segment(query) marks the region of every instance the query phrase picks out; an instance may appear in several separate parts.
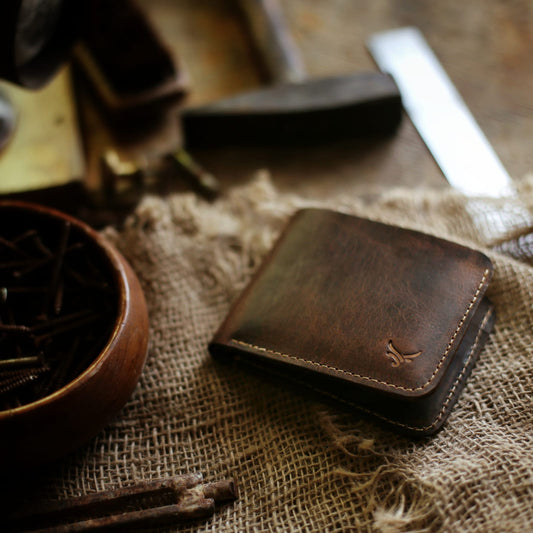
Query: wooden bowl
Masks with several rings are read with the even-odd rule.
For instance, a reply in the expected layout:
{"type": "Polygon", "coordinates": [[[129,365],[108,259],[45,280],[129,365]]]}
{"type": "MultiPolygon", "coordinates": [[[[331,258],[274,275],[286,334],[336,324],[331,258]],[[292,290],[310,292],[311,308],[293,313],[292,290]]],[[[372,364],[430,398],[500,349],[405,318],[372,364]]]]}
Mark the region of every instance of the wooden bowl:
{"type": "MultiPolygon", "coordinates": [[[[71,248],[84,248],[86,254],[90,254],[90,263],[96,262],[109,282],[111,305],[107,305],[109,332],[104,328],[103,344],[87,367],[65,384],[38,399],[20,405],[4,407],[0,411],[0,470],[24,469],[56,459],[84,444],[104,427],[106,423],[127,401],[140,377],[147,353],[148,335],[148,316],[144,296],[137,277],[121,254],[96,232],[82,222],[60,212],[41,206],[19,202],[0,202],[0,237],[7,225],[11,226],[10,235],[16,235],[16,244],[23,238],[28,227],[53,235],[62,231],[56,229],[68,227],[69,236],[75,234],[77,241],[71,248]]],[[[9,289],[0,286],[0,305],[8,299],[9,289]]],[[[31,298],[29,306],[42,307],[43,296],[31,298]]],[[[85,268],[84,263],[73,269],[69,266],[71,276],[75,279],[79,269],[85,268]]],[[[51,342],[40,335],[39,342],[51,342]]],[[[77,295],[72,301],[85,301],[77,295]]],[[[98,323],[95,327],[102,333],[102,326],[98,323]]],[[[75,339],[76,350],[81,342],[75,339]]],[[[57,280],[51,279],[50,283],[57,285],[57,280]]],[[[60,234],[55,241],[62,241],[60,234]]],[[[75,316],[76,309],[68,316],[75,316]]],[[[7,355],[0,353],[0,360],[7,355]]],[[[15,322],[11,311],[11,323],[15,322]]],[[[92,278],[86,283],[93,283],[92,278]]]]}

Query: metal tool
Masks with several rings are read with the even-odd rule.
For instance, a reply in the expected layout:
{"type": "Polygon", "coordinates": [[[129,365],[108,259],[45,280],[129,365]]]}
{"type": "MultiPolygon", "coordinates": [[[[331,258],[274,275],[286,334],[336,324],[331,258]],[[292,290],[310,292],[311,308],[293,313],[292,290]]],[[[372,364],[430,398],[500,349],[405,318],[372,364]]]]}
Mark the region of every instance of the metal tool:
{"type": "Polygon", "coordinates": [[[295,45],[291,37],[279,6],[275,0],[242,0],[241,4],[248,19],[251,32],[258,44],[275,82],[272,86],[243,94],[208,105],[184,110],[182,116],[185,141],[188,147],[228,144],[299,144],[318,141],[324,142],[341,138],[389,134],[395,130],[401,119],[401,101],[398,89],[390,76],[377,72],[366,72],[357,74],[315,79],[306,79],[305,70],[295,45]]]}
{"type": "Polygon", "coordinates": [[[90,0],[86,9],[86,19],[83,32],[75,50],[75,64],[82,69],[110,119],[121,121],[126,114],[129,121],[132,114],[144,119],[153,111],[158,112],[162,105],[177,102],[188,92],[188,81],[176,57],[161,38],[156,28],[152,25],[143,8],[134,0],[116,0],[112,3],[105,0],[90,0]]]}
{"type": "MultiPolygon", "coordinates": [[[[84,171],[81,147],[79,142],[69,77],[63,70],[46,88],[38,92],[29,92],[9,84],[3,84],[0,88],[0,149],[4,148],[0,158],[0,194],[18,194],[46,190],[53,194],[65,185],[72,185],[75,190],[84,171]]],[[[0,3],[0,78],[27,88],[41,88],[50,81],[67,58],[83,17],[83,2],[76,5],[65,0],[6,0],[0,3]]]]}
{"type": "Polygon", "coordinates": [[[71,46],[77,35],[83,16],[84,2],[70,2],[66,0],[5,0],[0,3],[0,77],[26,87],[36,88],[45,85],[69,55],[71,46]]]}
{"type": "Polygon", "coordinates": [[[124,487],[100,492],[94,492],[69,499],[35,502],[24,509],[13,512],[7,519],[7,531],[61,533],[120,530],[127,531],[166,526],[169,527],[184,522],[212,516],[220,505],[236,500],[238,496],[238,489],[234,480],[223,480],[204,483],[202,474],[194,473],[176,476],[166,479],[147,481],[124,487]]]}
{"type": "Polygon", "coordinates": [[[121,0],[110,3],[103,0],[92,0],[88,9],[86,29],[74,55],[79,81],[77,95],[87,155],[87,188],[95,205],[110,207],[114,209],[131,208],[145,192],[163,189],[165,183],[182,181],[208,199],[214,199],[219,193],[219,184],[215,177],[204,169],[183,149],[177,118],[179,102],[188,93],[188,81],[177,59],[151,23],[144,9],[131,0],[121,0]]]}
{"type": "Polygon", "coordinates": [[[518,198],[513,182],[451,81],[418,29],[407,27],[375,34],[368,41],[368,48],[381,70],[392,74],[400,89],[404,106],[412,121],[452,187],[469,197],[467,207],[480,235],[489,242],[498,243],[512,235],[521,228],[533,226],[532,216],[518,198]],[[508,202],[496,209],[482,198],[510,198],[508,202]]]}
{"type": "Polygon", "coordinates": [[[131,0],[117,0],[111,3],[104,0],[92,0],[87,13],[86,29],[74,56],[79,75],[78,95],[80,116],[87,149],[87,184],[94,202],[116,208],[134,205],[142,194],[168,177],[174,181],[182,180],[209,200],[219,194],[219,182],[198,164],[183,148],[177,118],[179,101],[188,93],[188,80],[175,56],[162,39],[142,8],[131,0]]]}
{"type": "Polygon", "coordinates": [[[16,112],[11,103],[5,91],[0,88],[0,151],[6,145],[14,131],[16,122],[16,112]]]}

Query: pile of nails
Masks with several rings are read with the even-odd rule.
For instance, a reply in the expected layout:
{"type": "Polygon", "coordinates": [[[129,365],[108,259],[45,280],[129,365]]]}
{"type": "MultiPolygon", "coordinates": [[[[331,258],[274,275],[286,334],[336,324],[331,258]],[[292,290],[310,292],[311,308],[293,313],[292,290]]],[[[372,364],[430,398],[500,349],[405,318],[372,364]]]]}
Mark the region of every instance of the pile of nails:
{"type": "Polygon", "coordinates": [[[0,213],[0,312],[0,411],[22,406],[44,397],[59,389],[74,379],[91,364],[109,339],[117,314],[118,298],[111,268],[100,248],[79,229],[65,220],[38,213],[33,217],[28,217],[27,211],[2,209],[0,213]]]}

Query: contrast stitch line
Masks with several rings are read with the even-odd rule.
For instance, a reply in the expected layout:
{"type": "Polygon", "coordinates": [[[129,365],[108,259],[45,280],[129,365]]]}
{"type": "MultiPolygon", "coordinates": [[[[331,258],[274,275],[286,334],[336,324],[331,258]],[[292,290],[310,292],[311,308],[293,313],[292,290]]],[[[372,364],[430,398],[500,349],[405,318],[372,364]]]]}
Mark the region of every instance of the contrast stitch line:
{"type": "Polygon", "coordinates": [[[435,378],[444,363],[457,336],[467,317],[478,298],[482,288],[489,273],[489,269],[486,269],[474,295],[453,334],[441,358],[434,371],[426,383],[416,388],[403,387],[387,381],[380,380],[321,363],[281,352],[272,350],[236,339],[232,339],[231,342],[250,348],[275,355],[299,361],[347,375],[387,386],[391,388],[412,392],[422,390],[429,386],[435,378]]]}
{"type": "Polygon", "coordinates": [[[421,428],[421,431],[429,430],[435,426],[445,414],[448,405],[452,399],[459,383],[463,377],[478,346],[485,326],[492,314],[490,309],[486,314],[477,333],[475,341],[471,349],[460,373],[456,379],[438,415],[431,425],[421,428]]]}
{"type": "MultiPolygon", "coordinates": [[[[418,426],[413,426],[396,421],[381,414],[361,406],[355,403],[325,391],[309,385],[306,383],[291,377],[284,376],[284,379],[297,383],[306,388],[312,390],[341,402],[396,426],[419,432],[425,432],[434,428],[440,421],[446,413],[448,406],[454,395],[458,385],[464,375],[475,352],[479,344],[484,327],[486,323],[492,315],[492,311],[489,309],[484,318],[478,331],[476,338],[460,373],[454,382],[445,400],[441,409],[431,424],[422,427],[418,426]]],[[[261,369],[266,370],[264,368],[248,361],[246,363],[261,369]]],[[[266,369],[270,373],[280,375],[279,373],[266,369]]]]}

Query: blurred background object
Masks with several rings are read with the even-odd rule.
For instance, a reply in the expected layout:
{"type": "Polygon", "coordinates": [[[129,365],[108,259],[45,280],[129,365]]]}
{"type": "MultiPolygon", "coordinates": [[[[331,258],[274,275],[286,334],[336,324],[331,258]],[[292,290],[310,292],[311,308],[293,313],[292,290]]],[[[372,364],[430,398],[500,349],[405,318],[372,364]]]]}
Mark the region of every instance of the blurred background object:
{"type": "Polygon", "coordinates": [[[72,44],[79,34],[80,24],[83,19],[85,2],[73,2],[66,0],[3,0],[0,9],[0,78],[4,79],[25,87],[36,88],[43,86],[53,75],[64,62],[70,54],[72,44]]]}
{"type": "Polygon", "coordinates": [[[0,89],[0,151],[9,140],[15,127],[16,121],[16,113],[5,91],[0,89]]]}
{"type": "Polygon", "coordinates": [[[70,77],[64,69],[58,73],[69,57],[73,43],[79,34],[83,17],[85,2],[70,2],[63,0],[4,0],[0,6],[0,78],[10,83],[3,82],[0,86],[0,180],[0,194],[5,195],[53,189],[67,185],[76,187],[84,174],[82,150],[79,137],[70,77]],[[41,89],[32,92],[26,89],[41,89]]]}
{"type": "MultiPolygon", "coordinates": [[[[533,158],[527,141],[533,134],[532,70],[527,68],[532,46],[530,27],[533,22],[533,5],[526,0],[503,4],[494,0],[427,2],[423,0],[375,1],[370,4],[343,0],[320,1],[280,0],[289,29],[300,51],[310,77],[334,76],[376,68],[365,48],[365,41],[373,32],[411,24],[421,30],[511,175],[519,179],[532,169],[533,158]]],[[[366,194],[372,188],[395,186],[445,188],[447,184],[410,121],[404,120],[394,137],[380,140],[353,139],[309,149],[294,147],[219,147],[197,150],[194,154],[219,180],[223,190],[248,180],[257,168],[268,168],[278,189],[317,198],[366,194]]],[[[223,0],[138,0],[137,4],[150,26],[177,63],[175,68],[190,89],[186,99],[178,103],[177,112],[261,87],[266,81],[258,53],[240,14],[238,2],[223,0]]],[[[134,135],[159,131],[156,147],[172,138],[180,142],[180,127],[174,118],[162,114],[153,124],[145,120],[140,127],[124,129],[119,135],[98,101],[95,91],[83,83],[76,83],[74,94],[81,123],[84,161],[83,184],[98,189],[102,171],[102,155],[113,149],[121,161],[144,165],[144,156],[137,161],[134,135]]],[[[9,173],[1,165],[15,145],[13,141],[0,154],[0,181],[9,173]]],[[[179,188],[177,180],[168,179],[159,184],[159,190],[179,188]]],[[[14,138],[21,134],[29,119],[19,116],[14,138]]],[[[50,147],[55,145],[52,124],[34,130],[48,130],[50,147]]],[[[120,2],[98,2],[108,9],[120,2]]],[[[8,85],[9,96],[14,102],[13,85],[8,85]]],[[[165,153],[177,143],[169,143],[161,152],[165,153]]],[[[81,72],[81,57],[76,54],[76,62],[81,72]]],[[[1,3],[0,10],[11,4],[11,0],[1,3]]],[[[28,144],[26,154],[37,153],[28,144]]],[[[7,17],[1,16],[2,23],[7,25],[7,17]]],[[[39,91],[31,94],[40,99],[39,91]]],[[[38,110],[46,106],[36,104],[38,110]]]]}

